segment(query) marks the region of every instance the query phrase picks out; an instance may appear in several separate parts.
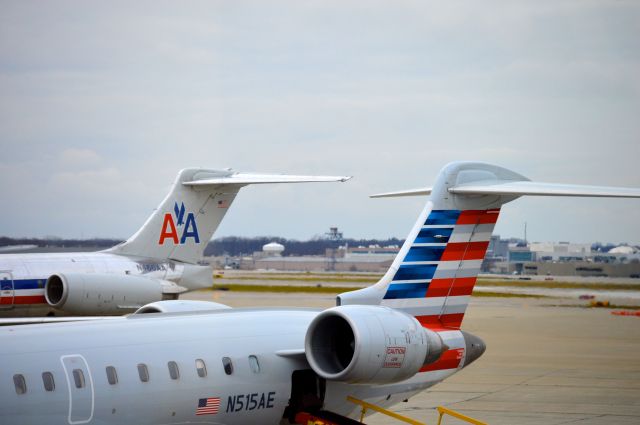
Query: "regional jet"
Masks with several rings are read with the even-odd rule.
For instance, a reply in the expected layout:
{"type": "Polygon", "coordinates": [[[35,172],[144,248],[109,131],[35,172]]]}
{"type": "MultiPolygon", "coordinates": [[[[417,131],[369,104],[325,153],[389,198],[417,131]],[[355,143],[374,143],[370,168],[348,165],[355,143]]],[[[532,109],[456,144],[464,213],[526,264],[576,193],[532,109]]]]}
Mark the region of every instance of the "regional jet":
{"type": "MultiPolygon", "coordinates": [[[[640,197],[640,189],[632,189],[535,183],[505,168],[483,163],[457,162],[444,167],[433,187],[378,195],[383,196],[428,195],[428,200],[388,272],[374,286],[338,295],[336,306],[322,311],[306,309],[234,309],[215,303],[170,300],[150,303],[129,316],[110,319],[46,324],[11,325],[0,328],[0,423],[7,425],[143,424],[285,424],[300,423],[351,424],[360,414],[360,407],[352,403],[353,398],[387,408],[446,379],[477,360],[486,349],[482,339],[460,328],[501,206],[521,196],[567,196],[640,197]]],[[[169,225],[163,230],[179,240],[182,236],[169,225]]],[[[162,222],[168,216],[165,208],[156,220],[162,222]]],[[[189,219],[178,211],[175,215],[187,224],[189,219]]],[[[119,250],[134,249],[125,243],[119,250]]]]}
{"type": "Polygon", "coordinates": [[[97,253],[10,254],[0,255],[0,317],[13,317],[67,315],[121,315],[133,311],[150,302],[177,299],[180,293],[212,286],[213,272],[209,266],[198,265],[206,246],[241,188],[253,184],[347,181],[350,177],[280,175],[240,173],[230,170],[184,169],[179,172],[170,192],[139,230],[126,241],[112,248],[97,253]]]}

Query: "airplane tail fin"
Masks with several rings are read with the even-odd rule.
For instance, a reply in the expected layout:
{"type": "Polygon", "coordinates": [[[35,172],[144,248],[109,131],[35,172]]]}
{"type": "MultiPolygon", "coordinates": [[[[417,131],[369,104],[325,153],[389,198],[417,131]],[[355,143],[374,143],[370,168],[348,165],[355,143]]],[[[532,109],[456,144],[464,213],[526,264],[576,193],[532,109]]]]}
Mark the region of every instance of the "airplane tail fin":
{"type": "Polygon", "coordinates": [[[200,260],[206,246],[242,187],[252,184],[322,182],[347,181],[350,177],[343,176],[300,176],[290,175],[241,173],[230,170],[183,169],[179,173],[168,195],[138,231],[126,241],[106,251],[116,254],[161,259],[170,259],[188,263],[195,263],[200,260]]]}
{"type": "Polygon", "coordinates": [[[532,182],[525,177],[507,169],[485,163],[455,162],[446,166],[440,173],[434,187],[379,194],[371,197],[381,197],[429,195],[428,201],[387,273],[373,286],[356,291],[340,294],[338,300],[339,305],[354,304],[376,304],[402,310],[414,316],[426,327],[433,329],[459,329],[462,321],[502,205],[524,195],[549,196],[630,197],[640,198],[640,189],[569,185],[532,182]]]}

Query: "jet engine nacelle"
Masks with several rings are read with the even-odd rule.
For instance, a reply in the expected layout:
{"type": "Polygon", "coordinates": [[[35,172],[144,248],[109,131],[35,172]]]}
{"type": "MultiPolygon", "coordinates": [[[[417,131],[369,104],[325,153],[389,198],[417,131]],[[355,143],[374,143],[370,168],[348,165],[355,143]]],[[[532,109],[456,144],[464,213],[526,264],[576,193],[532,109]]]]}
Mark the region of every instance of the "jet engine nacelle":
{"type": "Polygon", "coordinates": [[[423,365],[435,362],[446,348],[438,334],[425,328],[413,317],[400,311],[380,306],[349,305],[331,308],[320,313],[310,324],[305,339],[305,353],[311,368],[320,376],[326,379],[354,383],[390,383],[408,379],[417,373],[423,365]]]}
{"type": "Polygon", "coordinates": [[[163,281],[139,276],[106,274],[68,274],[58,273],[50,276],[45,285],[45,299],[49,305],[68,314],[81,315],[123,314],[137,309],[141,306],[151,302],[162,300],[163,296],[163,281]]]}

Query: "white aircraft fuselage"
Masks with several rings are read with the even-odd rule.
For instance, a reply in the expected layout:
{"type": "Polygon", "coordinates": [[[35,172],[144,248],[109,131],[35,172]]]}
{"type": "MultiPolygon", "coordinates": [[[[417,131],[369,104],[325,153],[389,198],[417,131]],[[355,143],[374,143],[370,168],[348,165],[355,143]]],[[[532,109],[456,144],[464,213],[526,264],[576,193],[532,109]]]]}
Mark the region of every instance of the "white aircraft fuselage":
{"type": "Polygon", "coordinates": [[[210,287],[212,283],[212,271],[210,267],[165,260],[131,257],[105,252],[89,253],[0,254],[0,317],[21,317],[76,314],[80,313],[96,315],[101,314],[123,314],[133,311],[146,303],[166,299],[176,299],[178,293],[210,287]],[[84,311],[72,311],[67,313],[62,309],[57,309],[48,303],[45,297],[45,286],[49,278],[54,274],[91,275],[104,276],[104,281],[96,286],[95,290],[86,292],[83,299],[84,311]],[[140,276],[157,282],[157,290],[141,291],[124,291],[114,294],[108,280],[112,277],[140,276]],[[129,294],[129,299],[121,299],[129,294]]]}
{"type": "MultiPolygon", "coordinates": [[[[128,317],[101,321],[0,327],[0,341],[9,343],[0,345],[1,423],[6,424],[135,424],[176,424],[180,423],[251,424],[279,423],[287,407],[306,391],[323,399],[324,409],[344,415],[356,415],[359,408],[345,399],[348,394],[384,406],[390,406],[450,376],[466,364],[463,357],[456,367],[439,370],[425,370],[400,383],[372,386],[323,381],[323,394],[316,394],[314,386],[292,389],[294,372],[310,370],[304,355],[305,334],[310,323],[320,312],[306,309],[226,309],[212,312],[137,314],[128,317]],[[199,400],[211,398],[220,399],[216,413],[197,415],[199,400]],[[22,374],[26,387],[26,394],[17,394],[14,388],[14,374],[22,374]],[[46,391],[43,381],[44,372],[52,375],[55,389],[46,391]],[[140,378],[139,365],[145,365],[148,376],[147,383],[140,378]],[[118,380],[109,382],[107,367],[113,367],[118,380]],[[169,362],[176,362],[178,375],[170,376],[169,362]],[[197,361],[203,361],[206,373],[198,375],[197,361]],[[231,361],[231,373],[225,373],[224,357],[231,361]],[[82,378],[74,376],[74,370],[81,370],[82,378]]],[[[462,346],[464,342],[460,330],[439,333],[446,344],[452,347],[462,346]]]]}

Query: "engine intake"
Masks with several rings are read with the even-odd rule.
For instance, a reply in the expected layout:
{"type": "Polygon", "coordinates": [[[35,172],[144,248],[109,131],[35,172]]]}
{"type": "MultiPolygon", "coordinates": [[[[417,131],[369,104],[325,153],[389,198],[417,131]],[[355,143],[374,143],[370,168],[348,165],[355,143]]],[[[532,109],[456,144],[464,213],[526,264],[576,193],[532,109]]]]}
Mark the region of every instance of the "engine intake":
{"type": "Polygon", "coordinates": [[[422,327],[415,318],[397,310],[379,306],[348,305],[329,309],[321,313],[312,321],[306,334],[305,349],[307,360],[314,371],[320,376],[326,379],[354,383],[390,383],[407,379],[416,374],[422,366],[436,361],[446,349],[438,334],[422,327]]]}

